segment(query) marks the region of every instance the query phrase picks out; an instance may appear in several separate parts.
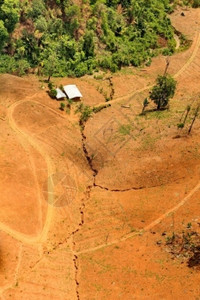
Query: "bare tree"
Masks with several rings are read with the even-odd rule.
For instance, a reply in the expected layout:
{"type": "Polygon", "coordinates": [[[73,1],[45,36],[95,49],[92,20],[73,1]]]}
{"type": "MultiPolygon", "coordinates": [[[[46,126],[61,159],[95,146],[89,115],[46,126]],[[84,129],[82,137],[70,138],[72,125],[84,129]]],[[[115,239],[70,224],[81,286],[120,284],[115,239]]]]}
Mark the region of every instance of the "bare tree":
{"type": "Polygon", "coordinates": [[[168,68],[169,68],[170,62],[169,58],[167,56],[166,61],[166,65],[163,76],[166,76],[168,68]]]}
{"type": "Polygon", "coordinates": [[[191,107],[189,104],[186,109],[186,114],[183,122],[184,126],[187,119],[189,113],[191,109],[191,107]]]}
{"type": "Polygon", "coordinates": [[[195,121],[198,115],[200,107],[200,104],[198,104],[197,108],[196,108],[194,116],[189,129],[188,132],[189,135],[191,131],[195,121]]]}

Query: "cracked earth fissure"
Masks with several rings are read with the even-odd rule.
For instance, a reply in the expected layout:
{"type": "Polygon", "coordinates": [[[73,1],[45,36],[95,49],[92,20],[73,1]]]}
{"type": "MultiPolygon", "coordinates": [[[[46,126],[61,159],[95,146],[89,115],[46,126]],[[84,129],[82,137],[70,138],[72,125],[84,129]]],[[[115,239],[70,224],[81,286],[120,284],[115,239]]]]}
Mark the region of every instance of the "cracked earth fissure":
{"type": "MultiPolygon", "coordinates": [[[[93,159],[90,155],[87,148],[87,138],[84,132],[87,121],[83,122],[80,118],[79,123],[80,131],[82,139],[81,138],[82,144],[82,149],[90,169],[92,171],[93,181],[92,185],[88,185],[86,189],[85,195],[81,202],[81,205],[79,209],[80,211],[80,222],[77,229],[71,233],[70,237],[73,237],[76,233],[80,231],[82,226],[83,226],[85,221],[84,217],[84,213],[86,205],[85,203],[89,200],[91,196],[91,192],[93,188],[99,188],[106,191],[115,192],[126,192],[134,190],[140,190],[148,188],[148,187],[144,186],[125,188],[127,189],[111,189],[107,187],[100,185],[96,183],[96,178],[98,174],[99,170],[94,167],[93,163],[93,159]]],[[[75,272],[75,276],[76,290],[77,300],[81,300],[80,299],[79,287],[80,283],[78,279],[79,269],[78,262],[78,258],[77,253],[76,255],[74,251],[74,260],[73,258],[75,272]]],[[[110,86],[112,89],[112,93],[111,91],[112,99],[114,95],[114,91],[113,84],[111,78],[109,78],[110,86]]],[[[73,239],[73,249],[75,249],[76,244],[73,239]]],[[[149,188],[153,188],[161,185],[150,186],[149,188]]],[[[108,108],[107,104],[103,109],[108,108]]]]}

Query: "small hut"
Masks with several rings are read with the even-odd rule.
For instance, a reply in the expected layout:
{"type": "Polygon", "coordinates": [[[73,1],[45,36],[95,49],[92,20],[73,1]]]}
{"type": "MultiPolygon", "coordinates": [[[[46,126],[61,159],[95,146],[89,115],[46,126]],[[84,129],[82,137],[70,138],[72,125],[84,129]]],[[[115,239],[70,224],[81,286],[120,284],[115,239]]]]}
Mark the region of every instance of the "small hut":
{"type": "Polygon", "coordinates": [[[56,99],[59,100],[65,98],[66,98],[66,97],[65,93],[61,90],[62,89],[56,88],[57,96],[56,94],[56,99]]]}
{"type": "Polygon", "coordinates": [[[68,98],[68,99],[72,99],[78,101],[80,101],[80,97],[81,98],[83,97],[80,91],[79,90],[76,85],[66,85],[65,87],[64,85],[64,90],[68,98]]]}

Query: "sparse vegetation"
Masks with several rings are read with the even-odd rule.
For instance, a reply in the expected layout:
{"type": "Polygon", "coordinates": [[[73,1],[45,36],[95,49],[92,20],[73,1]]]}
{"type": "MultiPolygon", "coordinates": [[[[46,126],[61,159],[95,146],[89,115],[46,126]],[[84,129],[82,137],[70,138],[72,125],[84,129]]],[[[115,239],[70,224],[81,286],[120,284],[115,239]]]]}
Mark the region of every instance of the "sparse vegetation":
{"type": "Polygon", "coordinates": [[[80,117],[80,122],[81,126],[90,118],[93,112],[93,109],[89,106],[85,105],[82,103],[80,103],[77,107],[76,111],[75,112],[75,113],[79,113],[81,114],[80,117]]]}
{"type": "Polygon", "coordinates": [[[174,231],[171,235],[167,235],[166,231],[161,235],[165,236],[165,240],[164,245],[161,240],[156,243],[159,245],[163,245],[164,248],[175,258],[187,263],[188,268],[193,268],[195,267],[199,269],[200,267],[200,236],[198,232],[193,230],[192,228],[192,224],[193,223],[189,222],[186,227],[187,228],[180,233],[175,233],[174,231]]]}
{"type": "Polygon", "coordinates": [[[120,129],[118,130],[121,135],[130,135],[130,133],[132,128],[130,124],[126,124],[128,125],[122,125],[118,128],[120,129]]]}

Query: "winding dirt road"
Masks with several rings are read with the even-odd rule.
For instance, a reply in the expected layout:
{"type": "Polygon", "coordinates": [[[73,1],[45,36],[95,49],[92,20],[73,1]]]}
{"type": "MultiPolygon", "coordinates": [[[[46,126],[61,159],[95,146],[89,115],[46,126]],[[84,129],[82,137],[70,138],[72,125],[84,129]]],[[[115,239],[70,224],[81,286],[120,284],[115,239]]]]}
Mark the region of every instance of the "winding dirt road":
{"type": "MultiPolygon", "coordinates": [[[[54,113],[62,118],[64,117],[51,108],[34,100],[30,100],[36,95],[33,95],[32,97],[16,102],[9,107],[8,112],[8,120],[10,126],[17,136],[29,159],[30,168],[31,168],[37,190],[38,204],[39,209],[38,211],[38,215],[40,222],[40,232],[36,235],[27,235],[15,230],[0,222],[0,230],[4,232],[21,243],[19,250],[18,261],[16,268],[14,279],[14,285],[17,281],[17,277],[21,262],[22,256],[22,250],[24,245],[35,245],[39,248],[46,240],[51,226],[54,214],[54,208],[52,204],[54,203],[54,184],[51,176],[55,173],[55,166],[49,155],[40,145],[35,138],[23,131],[17,124],[14,117],[15,110],[19,105],[29,101],[33,102],[48,108],[54,113]],[[34,148],[43,158],[46,163],[48,180],[48,202],[46,218],[43,227],[42,224],[42,213],[41,209],[42,197],[37,177],[36,169],[34,163],[34,161],[29,152],[30,146],[34,148]]],[[[144,234],[160,223],[165,219],[175,212],[187,202],[191,199],[191,198],[200,188],[200,181],[179,203],[160,216],[155,220],[141,230],[126,235],[118,239],[81,251],[73,251],[74,246],[73,237],[67,242],[70,244],[70,252],[76,259],[78,255],[96,251],[103,248],[117,244],[138,235],[144,234]]],[[[175,75],[174,73],[174,78],[177,78],[186,71],[195,60],[200,48],[200,33],[197,32],[192,47],[192,53],[190,57],[187,61],[175,75]]],[[[125,96],[116,98],[111,101],[100,103],[94,107],[98,107],[104,105],[119,103],[120,101],[131,100],[134,96],[151,88],[152,86],[146,86],[132,93],[130,93],[125,96]]],[[[3,295],[4,291],[13,286],[13,282],[12,284],[1,289],[0,291],[3,295]]],[[[77,272],[75,278],[77,281],[77,272]]],[[[75,262],[75,268],[76,266],[76,260],[75,262]]]]}
{"type": "Polygon", "coordinates": [[[49,203],[53,203],[54,199],[54,190],[52,178],[52,174],[53,174],[55,169],[53,164],[49,156],[35,140],[31,136],[27,134],[18,127],[13,116],[14,111],[17,106],[25,102],[31,100],[22,100],[15,103],[9,107],[8,112],[8,118],[10,127],[15,131],[16,135],[19,139],[22,146],[25,150],[29,158],[30,163],[38,191],[38,195],[40,207],[39,214],[41,219],[41,207],[42,197],[39,191],[39,186],[35,170],[34,161],[28,153],[27,144],[31,145],[34,149],[40,153],[46,163],[48,176],[48,202],[46,218],[45,222],[40,234],[35,236],[26,235],[12,229],[10,227],[0,223],[0,229],[19,241],[26,244],[40,243],[46,239],[48,233],[52,218],[53,214],[53,206],[49,203]]]}

